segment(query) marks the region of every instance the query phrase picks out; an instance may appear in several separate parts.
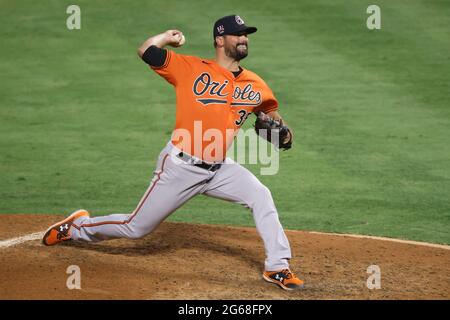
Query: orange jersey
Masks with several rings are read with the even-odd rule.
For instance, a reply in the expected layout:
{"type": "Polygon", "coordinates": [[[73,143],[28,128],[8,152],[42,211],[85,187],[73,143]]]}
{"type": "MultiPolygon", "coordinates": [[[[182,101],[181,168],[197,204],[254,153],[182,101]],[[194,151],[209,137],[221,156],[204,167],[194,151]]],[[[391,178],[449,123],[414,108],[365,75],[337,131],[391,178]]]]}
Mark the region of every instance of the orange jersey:
{"type": "Polygon", "coordinates": [[[234,137],[242,125],[250,114],[260,112],[268,113],[278,109],[278,103],[271,90],[265,82],[256,74],[245,69],[236,77],[229,71],[221,66],[213,60],[202,59],[198,57],[179,54],[168,49],[165,63],[160,67],[151,68],[175,87],[176,93],[176,122],[171,140],[174,145],[185,152],[207,162],[220,162],[225,158],[226,152],[231,145],[234,137]]]}

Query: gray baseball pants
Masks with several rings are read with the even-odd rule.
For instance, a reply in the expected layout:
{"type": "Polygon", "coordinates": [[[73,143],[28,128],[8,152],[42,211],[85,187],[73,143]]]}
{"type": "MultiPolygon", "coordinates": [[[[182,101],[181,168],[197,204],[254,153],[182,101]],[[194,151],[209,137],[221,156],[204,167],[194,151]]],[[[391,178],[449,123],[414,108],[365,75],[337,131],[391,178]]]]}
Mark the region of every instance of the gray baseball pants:
{"type": "Polygon", "coordinates": [[[73,240],[78,241],[94,242],[117,238],[123,238],[136,239],[141,238],[152,232],[159,224],[178,208],[197,194],[201,194],[241,204],[252,210],[256,228],[264,243],[266,256],[265,265],[265,271],[274,271],[290,267],[288,262],[291,257],[290,245],[279,220],[277,211],[270,191],[248,170],[227,157],[222,167],[215,172],[195,166],[190,161],[181,160],[177,155],[181,152],[169,142],[160,154],[154,175],[149,187],[132,214],[117,214],[95,217],[83,217],[76,220],[71,229],[71,236],[73,240]]]}

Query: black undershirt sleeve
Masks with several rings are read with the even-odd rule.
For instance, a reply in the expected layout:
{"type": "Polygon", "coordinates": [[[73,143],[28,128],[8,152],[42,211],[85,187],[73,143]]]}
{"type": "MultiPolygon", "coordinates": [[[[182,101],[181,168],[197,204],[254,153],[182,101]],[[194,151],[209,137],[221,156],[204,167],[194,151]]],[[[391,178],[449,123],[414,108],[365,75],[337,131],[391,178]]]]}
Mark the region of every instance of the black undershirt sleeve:
{"type": "Polygon", "coordinates": [[[165,49],[160,48],[154,45],[152,45],[145,51],[142,57],[142,60],[148,64],[153,67],[159,67],[163,66],[166,59],[167,54],[167,50],[165,49]]]}

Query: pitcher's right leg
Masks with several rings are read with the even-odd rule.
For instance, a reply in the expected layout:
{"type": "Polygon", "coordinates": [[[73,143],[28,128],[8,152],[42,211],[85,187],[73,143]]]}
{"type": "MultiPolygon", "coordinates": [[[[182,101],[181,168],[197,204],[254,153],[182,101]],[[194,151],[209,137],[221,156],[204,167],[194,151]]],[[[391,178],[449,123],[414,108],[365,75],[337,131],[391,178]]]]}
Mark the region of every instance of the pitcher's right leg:
{"type": "Polygon", "coordinates": [[[91,242],[117,238],[124,238],[135,239],[143,237],[151,232],[166,218],[179,207],[191,198],[196,195],[203,186],[201,182],[208,177],[206,169],[204,176],[197,171],[192,171],[189,165],[185,165],[175,162],[170,154],[162,152],[158,162],[157,169],[150,185],[136,208],[132,214],[116,214],[91,218],[84,216],[74,221],[71,231],[71,239],[79,241],[86,241],[91,242]]]}

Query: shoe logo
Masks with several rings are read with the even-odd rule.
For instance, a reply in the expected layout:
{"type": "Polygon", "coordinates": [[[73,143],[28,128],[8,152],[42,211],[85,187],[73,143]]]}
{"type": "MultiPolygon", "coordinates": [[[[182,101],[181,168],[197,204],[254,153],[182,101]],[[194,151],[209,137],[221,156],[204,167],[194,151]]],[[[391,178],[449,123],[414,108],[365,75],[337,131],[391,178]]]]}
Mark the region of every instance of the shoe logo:
{"type": "Polygon", "coordinates": [[[274,276],[275,280],[277,280],[281,282],[282,283],[284,282],[285,278],[279,274],[275,274],[274,276]]]}
{"type": "Polygon", "coordinates": [[[60,229],[60,232],[63,232],[64,230],[68,230],[69,227],[67,223],[63,225],[61,225],[59,229],[60,229]]]}

